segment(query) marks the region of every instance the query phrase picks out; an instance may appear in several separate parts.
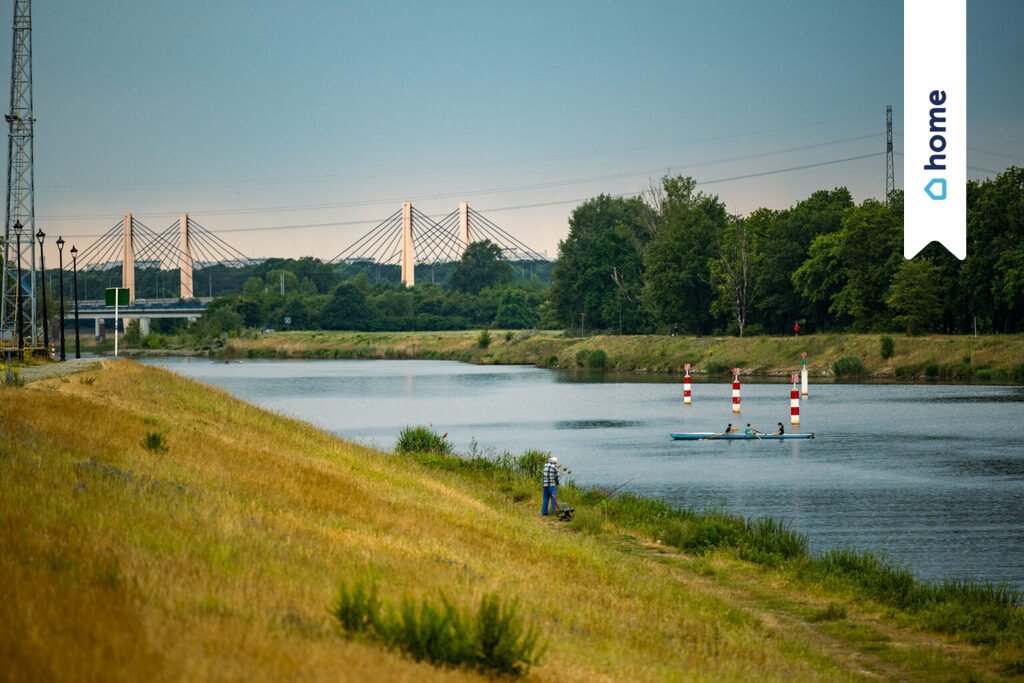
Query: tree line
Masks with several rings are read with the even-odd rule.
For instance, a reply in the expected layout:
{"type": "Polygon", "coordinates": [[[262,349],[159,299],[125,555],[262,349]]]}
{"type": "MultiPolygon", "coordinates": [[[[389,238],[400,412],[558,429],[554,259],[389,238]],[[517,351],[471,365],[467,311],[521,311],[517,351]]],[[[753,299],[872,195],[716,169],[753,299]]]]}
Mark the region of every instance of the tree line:
{"type": "Polygon", "coordinates": [[[895,192],[885,203],[870,199],[856,205],[847,189],[820,190],[786,210],[757,209],[744,218],[730,213],[719,197],[698,191],[693,177],[668,177],[642,197],[618,198],[602,195],[577,206],[570,219],[568,236],[560,243],[550,300],[559,322],[569,328],[627,333],[744,334],[787,334],[798,324],[805,331],[904,331],[912,333],[1018,332],[1024,330],[1024,170],[1012,167],[993,179],[969,182],[967,189],[968,258],[961,262],[935,242],[912,260],[903,260],[903,193],[895,192]]]}
{"type": "MultiPolygon", "coordinates": [[[[960,261],[934,242],[913,260],[902,259],[903,208],[901,191],[884,202],[869,199],[857,204],[845,187],[817,191],[785,210],[760,208],[743,217],[730,212],[718,196],[700,192],[693,177],[666,177],[640,197],[599,196],[582,203],[571,213],[568,235],[560,242],[557,262],[508,262],[499,246],[487,241],[472,243],[457,263],[416,266],[416,287],[402,286],[398,267],[371,263],[328,264],[314,258],[272,259],[242,268],[212,267],[196,273],[195,291],[217,297],[199,325],[209,336],[241,328],[364,330],[430,330],[481,328],[563,328],[578,333],[789,334],[798,323],[802,331],[887,331],[963,333],[975,332],[1010,333],[1024,331],[1024,170],[1013,166],[992,179],[967,183],[967,259],[960,261]]],[[[137,272],[138,297],[157,296],[177,285],[176,271],[137,272]]],[[[78,275],[90,297],[119,282],[119,268],[78,275]]]]}

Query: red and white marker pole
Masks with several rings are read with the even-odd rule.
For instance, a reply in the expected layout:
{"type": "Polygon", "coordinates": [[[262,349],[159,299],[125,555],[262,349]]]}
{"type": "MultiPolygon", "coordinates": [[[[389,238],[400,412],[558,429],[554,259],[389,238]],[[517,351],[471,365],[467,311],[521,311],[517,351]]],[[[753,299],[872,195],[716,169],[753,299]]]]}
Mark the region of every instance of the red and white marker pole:
{"type": "Polygon", "coordinates": [[[796,373],[791,373],[792,383],[792,387],[790,395],[791,425],[800,425],[800,399],[798,390],[796,384],[797,378],[796,373]]]}
{"type": "Polygon", "coordinates": [[[688,362],[685,366],[685,372],[683,388],[684,405],[691,405],[692,401],[691,387],[690,370],[691,366],[688,362]]]}
{"type": "Polygon", "coordinates": [[[739,378],[740,368],[733,368],[734,379],[732,385],[732,412],[737,413],[741,412],[740,383],[739,378]]]}
{"type": "Polygon", "coordinates": [[[807,352],[802,352],[801,384],[801,396],[808,397],[808,379],[807,356],[807,352]]]}

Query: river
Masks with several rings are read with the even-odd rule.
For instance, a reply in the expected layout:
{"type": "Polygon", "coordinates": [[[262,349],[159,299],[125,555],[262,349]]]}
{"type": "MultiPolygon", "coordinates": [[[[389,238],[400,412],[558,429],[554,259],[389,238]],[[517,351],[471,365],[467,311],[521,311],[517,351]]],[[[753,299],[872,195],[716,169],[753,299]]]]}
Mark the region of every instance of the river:
{"type": "Polygon", "coordinates": [[[815,432],[815,439],[799,441],[672,441],[670,431],[721,431],[728,422],[749,422],[766,431],[781,421],[789,431],[789,383],[781,382],[744,383],[741,415],[732,414],[729,383],[694,383],[692,406],[684,407],[678,378],[621,378],[578,374],[518,366],[478,366],[445,361],[251,361],[226,363],[195,359],[155,359],[148,362],[223,389],[251,403],[303,419],[348,439],[390,450],[403,425],[429,425],[448,436],[463,453],[474,446],[487,454],[536,448],[553,451],[579,484],[612,487],[698,509],[714,506],[747,516],[772,516],[809,535],[812,550],[844,546],[885,552],[924,579],[969,578],[1003,581],[1024,590],[1024,388],[1003,386],[878,384],[813,384],[801,405],[802,432],[815,432]]]}

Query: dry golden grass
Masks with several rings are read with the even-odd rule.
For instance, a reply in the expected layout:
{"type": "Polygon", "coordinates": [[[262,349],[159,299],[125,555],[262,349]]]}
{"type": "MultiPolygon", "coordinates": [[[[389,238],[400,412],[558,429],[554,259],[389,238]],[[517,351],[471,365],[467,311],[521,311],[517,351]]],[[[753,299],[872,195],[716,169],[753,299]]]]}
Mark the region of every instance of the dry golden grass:
{"type": "Polygon", "coordinates": [[[385,601],[442,592],[458,604],[473,605],[485,591],[518,600],[524,618],[541,629],[549,650],[529,678],[571,681],[678,680],[843,680],[861,678],[863,671],[806,629],[775,624],[696,571],[606,539],[568,532],[564,526],[537,517],[535,500],[515,504],[495,489],[471,489],[457,474],[429,472],[404,459],[350,444],[302,423],[268,413],[165,371],[124,361],[105,364],[90,383],[81,375],[0,390],[0,587],[0,677],[10,680],[460,680],[480,677],[471,671],[436,669],[377,646],[341,638],[330,615],[340,580],[368,574],[376,578],[385,601]],[[167,452],[148,451],[141,442],[148,431],[163,434],[167,452]]]}

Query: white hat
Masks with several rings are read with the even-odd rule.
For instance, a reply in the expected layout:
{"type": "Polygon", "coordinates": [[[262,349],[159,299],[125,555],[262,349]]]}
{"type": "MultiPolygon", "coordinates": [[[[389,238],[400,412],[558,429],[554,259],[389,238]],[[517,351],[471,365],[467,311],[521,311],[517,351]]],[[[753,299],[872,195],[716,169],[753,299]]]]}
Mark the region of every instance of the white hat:
{"type": "Polygon", "coordinates": [[[553,455],[552,454],[549,458],[549,462],[556,463],[558,462],[557,457],[553,455]]]}

